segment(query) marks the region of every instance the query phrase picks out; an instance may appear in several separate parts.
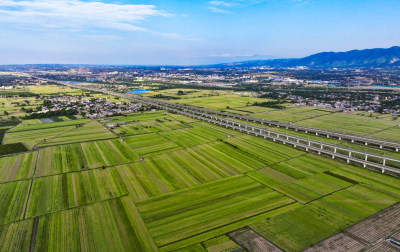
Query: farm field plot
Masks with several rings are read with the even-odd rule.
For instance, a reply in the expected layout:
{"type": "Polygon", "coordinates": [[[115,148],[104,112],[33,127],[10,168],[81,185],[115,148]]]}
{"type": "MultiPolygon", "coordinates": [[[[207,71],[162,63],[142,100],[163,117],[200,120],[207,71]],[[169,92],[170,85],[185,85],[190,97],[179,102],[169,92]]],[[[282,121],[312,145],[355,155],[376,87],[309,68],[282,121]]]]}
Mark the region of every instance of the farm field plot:
{"type": "Polygon", "coordinates": [[[223,234],[223,236],[216,237],[212,239],[202,242],[203,245],[206,249],[206,251],[213,252],[229,251],[235,249],[235,251],[246,251],[241,248],[241,246],[236,243],[227,236],[223,234]]]}
{"type": "Polygon", "coordinates": [[[21,124],[24,125],[29,125],[42,124],[43,122],[39,119],[30,119],[26,120],[22,120],[21,124]]]}
{"type": "Polygon", "coordinates": [[[182,148],[182,147],[166,138],[159,134],[145,134],[147,135],[142,135],[130,137],[124,139],[127,144],[134,148],[135,151],[141,156],[156,155],[154,154],[162,153],[182,148]]]}
{"type": "Polygon", "coordinates": [[[107,139],[116,138],[116,136],[99,123],[97,121],[93,121],[86,124],[81,127],[74,129],[40,144],[39,147],[74,143],[90,141],[107,139]]]}
{"type": "Polygon", "coordinates": [[[25,204],[28,197],[28,192],[31,181],[26,180],[24,181],[13,182],[2,184],[0,184],[0,225],[22,220],[24,212],[25,204]]]}
{"type": "Polygon", "coordinates": [[[363,219],[372,214],[399,201],[400,196],[372,188],[367,185],[355,185],[344,190],[337,192],[292,211],[281,214],[260,222],[250,225],[251,228],[278,246],[286,251],[299,251],[348,226],[363,219]]]}
{"type": "Polygon", "coordinates": [[[0,156],[2,156],[17,153],[25,152],[29,150],[23,143],[13,143],[9,144],[0,144],[0,156]]]}
{"type": "Polygon", "coordinates": [[[246,110],[246,108],[256,102],[265,102],[271,99],[256,98],[248,96],[244,96],[238,95],[232,94],[234,95],[229,95],[217,96],[187,99],[176,100],[172,102],[181,103],[190,105],[202,107],[214,110],[225,110],[227,107],[235,109],[241,109],[246,110]]]}
{"type": "Polygon", "coordinates": [[[24,131],[30,131],[34,130],[47,129],[59,127],[73,126],[78,125],[82,125],[86,123],[90,122],[90,119],[80,119],[78,120],[74,120],[58,122],[51,123],[45,124],[41,123],[37,124],[29,124],[25,125],[24,123],[18,125],[10,129],[8,132],[9,133],[24,131]]]}
{"type": "Polygon", "coordinates": [[[293,200],[285,196],[265,187],[259,183],[245,176],[236,176],[233,177],[192,188],[186,189],[177,194],[171,194],[154,198],[137,203],[138,209],[157,245],[160,246],[207,231],[211,229],[275,209],[293,203],[293,200]]]}
{"type": "Polygon", "coordinates": [[[38,94],[56,94],[61,95],[58,93],[63,93],[67,95],[81,95],[83,91],[75,88],[71,88],[66,86],[48,85],[39,85],[37,86],[32,86],[28,87],[28,90],[33,93],[38,94]]]}
{"type": "MultiPolygon", "coordinates": [[[[387,129],[383,131],[378,132],[370,135],[370,137],[383,139],[386,140],[391,141],[400,142],[400,126],[394,126],[394,127],[387,129]]],[[[400,125],[400,121],[397,121],[398,125],[400,125]]]]}
{"type": "Polygon", "coordinates": [[[125,124],[113,129],[114,132],[120,135],[124,136],[150,133],[163,131],[183,128],[187,127],[186,125],[172,118],[164,117],[164,118],[153,120],[155,121],[132,122],[134,123],[125,124]]]}
{"type": "Polygon", "coordinates": [[[35,251],[49,250],[50,251],[156,251],[158,250],[153,241],[137,210],[135,205],[129,197],[120,198],[93,204],[88,206],[77,208],[43,216],[38,218],[38,226],[35,244],[35,251]]]}
{"type": "Polygon", "coordinates": [[[115,116],[110,118],[106,118],[101,120],[102,123],[105,124],[112,122],[135,122],[152,121],[166,117],[165,112],[165,111],[160,110],[158,111],[148,111],[144,113],[140,113],[127,114],[123,116],[115,116]]]}
{"type": "MultiPolygon", "coordinates": [[[[355,114],[334,113],[328,115],[311,119],[304,120],[296,124],[304,126],[318,128],[335,131],[337,132],[358,135],[369,135],[381,130],[387,129],[394,126],[400,124],[389,117],[382,117],[378,119],[374,117],[363,116],[355,114]]],[[[377,135],[375,136],[385,140],[384,135],[377,135]]]]}
{"type": "Polygon", "coordinates": [[[45,177],[39,178],[35,178],[33,182],[31,194],[27,209],[27,218],[76,207],[92,203],[122,196],[127,194],[126,190],[120,175],[116,169],[105,169],[103,170],[94,170],[78,172],[45,177]]]}
{"type": "MultiPolygon", "coordinates": [[[[22,116],[26,115],[26,112],[20,110],[22,105],[25,109],[35,109],[37,105],[38,106],[42,103],[34,97],[18,97],[6,98],[0,97],[0,119],[3,119],[10,118],[13,116],[22,116]],[[4,112],[8,112],[8,115],[5,115],[4,112]]],[[[1,91],[0,92],[0,96],[5,95],[3,96],[7,96],[7,90],[5,93],[1,91]]]]}
{"type": "Polygon", "coordinates": [[[285,122],[292,122],[294,123],[298,121],[307,120],[305,119],[316,117],[316,121],[319,117],[325,117],[323,116],[331,114],[334,112],[327,110],[318,109],[311,107],[292,107],[294,108],[289,108],[281,110],[271,110],[266,112],[260,113],[256,113],[251,115],[252,117],[270,120],[285,122]]]}
{"type": "Polygon", "coordinates": [[[272,164],[278,162],[291,158],[304,154],[304,152],[276,143],[259,138],[251,136],[245,136],[241,137],[229,138],[223,140],[223,141],[249,155],[268,164],[272,164]]]}
{"type": "Polygon", "coordinates": [[[183,129],[165,132],[161,132],[160,134],[171,141],[183,147],[189,147],[195,145],[200,144],[219,139],[227,138],[228,136],[237,135],[238,133],[234,131],[229,130],[219,127],[209,126],[209,124],[200,123],[191,124],[192,127],[183,129]]]}
{"type": "Polygon", "coordinates": [[[148,94],[144,94],[143,96],[148,96],[146,97],[162,94],[160,95],[176,97],[182,99],[187,99],[200,98],[216,96],[231,95],[235,92],[229,90],[225,91],[217,90],[206,90],[186,89],[167,89],[163,90],[152,90],[148,91],[148,94]],[[178,95],[178,91],[181,91],[185,94],[181,95],[178,95]]]}
{"type": "Polygon", "coordinates": [[[247,175],[253,178],[270,187],[276,187],[282,184],[285,184],[293,182],[296,180],[307,178],[315,174],[316,174],[332,170],[346,166],[345,164],[331,160],[315,155],[311,154],[301,156],[275,164],[253,172],[247,173],[247,175]]]}
{"type": "Polygon", "coordinates": [[[399,179],[394,177],[377,174],[377,173],[372,171],[352,166],[347,166],[343,165],[343,166],[330,172],[334,175],[337,175],[362,183],[368,184],[380,189],[400,195],[400,186],[399,179]]]}
{"type": "Polygon", "coordinates": [[[14,143],[23,143],[27,148],[31,149],[37,144],[48,139],[56,136],[63,133],[67,132],[76,128],[75,126],[66,126],[62,127],[46,128],[44,129],[32,130],[13,132],[7,133],[5,138],[4,141],[5,144],[14,143]]]}
{"type": "Polygon", "coordinates": [[[30,240],[32,232],[33,223],[33,219],[23,221],[9,224],[5,225],[0,225],[0,247],[2,251],[29,251],[30,240]]]}
{"type": "Polygon", "coordinates": [[[139,158],[125,143],[116,139],[110,140],[57,146],[45,148],[39,150],[39,156],[37,168],[37,176],[44,176],[56,174],[89,169],[133,162],[138,160],[139,158]]]}
{"type": "Polygon", "coordinates": [[[36,162],[37,156],[37,152],[31,152],[29,153],[9,156],[0,158],[0,183],[26,179],[32,178],[36,162]]]}
{"type": "Polygon", "coordinates": [[[116,167],[122,175],[133,198],[137,201],[160,195],[211,181],[239,174],[243,172],[259,168],[264,166],[264,164],[247,156],[247,155],[222,143],[217,142],[206,144],[183,150],[174,151],[161,155],[154,156],[147,158],[143,161],[116,167]]]}
{"type": "Polygon", "coordinates": [[[353,185],[353,184],[326,174],[320,173],[307,178],[276,187],[274,189],[304,204],[321,197],[334,192],[353,185]]]}
{"type": "Polygon", "coordinates": [[[160,131],[160,130],[156,123],[149,121],[151,122],[136,122],[122,125],[111,130],[115,133],[121,136],[125,136],[143,134],[158,132],[160,131]]]}

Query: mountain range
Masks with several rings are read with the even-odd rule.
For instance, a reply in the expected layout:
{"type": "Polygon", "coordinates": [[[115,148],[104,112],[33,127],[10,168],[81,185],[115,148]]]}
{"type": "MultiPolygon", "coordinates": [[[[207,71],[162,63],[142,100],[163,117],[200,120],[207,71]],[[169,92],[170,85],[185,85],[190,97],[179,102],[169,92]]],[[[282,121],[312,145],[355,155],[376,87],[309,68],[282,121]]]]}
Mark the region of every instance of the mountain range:
{"type": "Polygon", "coordinates": [[[259,66],[280,67],[290,67],[303,66],[319,68],[335,67],[337,68],[360,67],[381,67],[400,66],[400,46],[395,46],[390,48],[380,48],[360,50],[353,50],[345,52],[323,52],[315,54],[302,58],[282,59],[260,60],[240,61],[242,62],[229,63],[213,65],[215,67],[255,67],[259,66]]]}

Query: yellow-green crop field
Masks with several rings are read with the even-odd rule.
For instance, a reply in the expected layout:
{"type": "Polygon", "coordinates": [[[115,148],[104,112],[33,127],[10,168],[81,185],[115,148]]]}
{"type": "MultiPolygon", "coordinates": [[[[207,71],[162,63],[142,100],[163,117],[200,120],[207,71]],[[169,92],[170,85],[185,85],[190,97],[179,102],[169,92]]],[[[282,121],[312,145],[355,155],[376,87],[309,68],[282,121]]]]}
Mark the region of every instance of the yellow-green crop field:
{"type": "MultiPolygon", "coordinates": [[[[161,111],[146,112],[94,120],[66,120],[61,122],[41,123],[34,121],[20,124],[7,131],[4,139],[8,142],[21,142],[35,148],[22,153],[0,157],[0,251],[148,251],[245,251],[241,246],[228,236],[231,232],[245,227],[253,230],[283,250],[288,251],[300,251],[388,207],[400,202],[400,179],[311,154],[294,148],[182,116],[161,111]],[[107,123],[120,123],[120,127],[108,128],[107,123]]],[[[337,113],[320,110],[316,111],[303,108],[293,108],[292,117],[304,122],[326,117],[337,118],[337,113]]],[[[384,122],[382,128],[393,126],[391,119],[380,118],[384,122]]],[[[270,113],[250,106],[254,113],[270,113]]],[[[239,101],[237,106],[246,105],[246,101],[239,101]]],[[[215,95],[209,97],[215,99],[223,97],[215,95]]],[[[334,144],[344,144],[335,140],[334,144]]],[[[370,130],[365,126],[365,133],[370,130]]]]}

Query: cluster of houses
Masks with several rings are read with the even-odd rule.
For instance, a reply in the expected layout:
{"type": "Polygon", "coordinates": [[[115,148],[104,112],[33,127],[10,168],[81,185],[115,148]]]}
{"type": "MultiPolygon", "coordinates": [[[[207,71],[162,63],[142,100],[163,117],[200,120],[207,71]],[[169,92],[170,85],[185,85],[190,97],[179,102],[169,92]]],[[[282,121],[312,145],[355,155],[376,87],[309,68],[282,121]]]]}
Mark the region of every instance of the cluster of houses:
{"type": "Polygon", "coordinates": [[[104,98],[82,98],[75,96],[64,96],[60,97],[44,97],[44,105],[41,110],[43,112],[54,111],[64,109],[68,110],[73,109],[78,111],[78,113],[92,119],[100,117],[110,116],[135,112],[139,111],[143,109],[142,105],[140,104],[129,102],[111,102],[104,98]]]}
{"type": "MultiPolygon", "coordinates": [[[[400,105],[392,107],[385,107],[382,104],[382,99],[379,95],[375,95],[369,99],[364,100],[344,99],[339,99],[328,101],[322,99],[314,98],[316,99],[308,98],[304,98],[300,96],[292,95],[288,98],[293,101],[296,106],[311,106],[319,108],[329,109],[333,109],[338,111],[347,112],[362,111],[366,111],[370,113],[377,112],[388,114],[396,115],[400,115],[400,105]]],[[[390,98],[392,100],[400,99],[398,97],[390,98]]]]}

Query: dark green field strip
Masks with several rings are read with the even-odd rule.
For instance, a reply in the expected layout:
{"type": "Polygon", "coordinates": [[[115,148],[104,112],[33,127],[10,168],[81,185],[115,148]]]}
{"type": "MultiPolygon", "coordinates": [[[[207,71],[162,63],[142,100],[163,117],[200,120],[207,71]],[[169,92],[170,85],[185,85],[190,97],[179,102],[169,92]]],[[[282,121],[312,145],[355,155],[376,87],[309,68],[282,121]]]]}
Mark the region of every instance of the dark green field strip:
{"type": "Polygon", "coordinates": [[[138,203],[138,209],[156,242],[160,246],[180,240],[218,227],[224,225],[262,213],[294,202],[283,195],[266,188],[262,185],[247,177],[241,176],[233,177],[192,188],[179,191],[179,193],[166,195],[138,203]]]}
{"type": "Polygon", "coordinates": [[[25,144],[18,142],[19,143],[14,143],[4,144],[0,145],[0,156],[4,156],[13,154],[25,152],[29,151],[29,150],[25,144]]]}
{"type": "Polygon", "coordinates": [[[38,168],[37,177],[57,174],[85,170],[93,168],[111,166],[133,162],[139,160],[138,155],[134,152],[123,142],[118,139],[112,139],[114,140],[109,140],[76,144],[64,145],[45,148],[41,149],[38,162],[38,168]]]}
{"type": "Polygon", "coordinates": [[[24,180],[26,181],[21,181],[8,183],[4,184],[0,184],[0,225],[22,220],[24,213],[24,208],[28,197],[28,193],[30,185],[31,180],[24,180]]]}
{"type": "Polygon", "coordinates": [[[153,155],[178,149],[182,148],[182,147],[166,138],[159,134],[149,134],[147,135],[142,135],[130,137],[124,139],[126,143],[136,150],[140,154],[138,155],[144,156],[153,155]]]}
{"type": "Polygon", "coordinates": [[[2,141],[5,134],[9,129],[10,128],[0,128],[0,146],[2,143],[2,141]]]}
{"type": "Polygon", "coordinates": [[[72,126],[77,125],[81,125],[86,123],[90,121],[90,119],[81,119],[79,120],[74,120],[59,122],[50,123],[42,124],[25,125],[21,124],[15,127],[14,127],[8,131],[9,133],[13,132],[24,131],[30,131],[34,130],[47,129],[61,127],[72,126]]]}
{"type": "Polygon", "coordinates": [[[2,183],[20,180],[28,179],[32,177],[37,157],[37,152],[32,152],[0,158],[0,183],[2,183]]]}
{"type": "Polygon", "coordinates": [[[27,220],[0,226],[0,251],[29,251],[29,247],[30,243],[33,224],[33,219],[29,219],[31,220],[27,220]]]}
{"type": "Polygon", "coordinates": [[[385,192],[367,185],[355,185],[346,189],[336,192],[297,209],[251,225],[250,227],[278,246],[286,251],[299,251],[339,231],[340,230],[400,201],[400,197],[389,192],[385,192]]]}
{"type": "Polygon", "coordinates": [[[34,245],[34,251],[158,251],[132,200],[128,197],[123,197],[81,207],[42,216],[37,218],[37,231],[35,240],[31,241],[33,226],[33,219],[30,219],[8,225],[0,226],[0,251],[28,251],[29,243],[34,245]]]}
{"type": "Polygon", "coordinates": [[[89,204],[107,199],[119,197],[128,193],[124,185],[120,175],[116,169],[107,169],[103,170],[96,170],[79,172],[34,179],[30,198],[27,210],[27,218],[28,218],[62,210],[89,204]]]}

